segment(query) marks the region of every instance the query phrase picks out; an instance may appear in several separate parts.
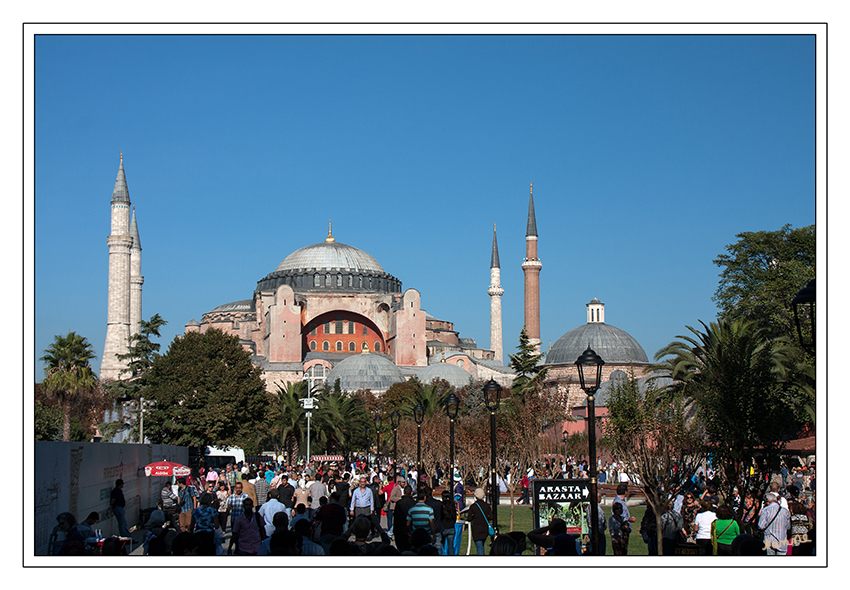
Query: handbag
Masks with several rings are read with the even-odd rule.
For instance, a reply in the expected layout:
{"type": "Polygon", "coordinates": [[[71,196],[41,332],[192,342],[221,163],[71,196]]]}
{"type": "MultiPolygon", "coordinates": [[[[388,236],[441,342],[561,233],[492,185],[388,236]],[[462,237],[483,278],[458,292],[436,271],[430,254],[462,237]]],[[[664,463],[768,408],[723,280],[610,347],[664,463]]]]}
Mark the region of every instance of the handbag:
{"type": "Polygon", "coordinates": [[[483,510],[480,505],[476,503],[479,509],[487,524],[488,528],[488,532],[489,536],[494,536],[495,534],[495,530],[493,526],[489,523],[489,521],[484,514],[483,510]]]}
{"type": "Polygon", "coordinates": [[[765,531],[769,528],[772,523],[776,518],[781,510],[781,507],[767,525],[763,529],[756,524],[756,530],[754,535],[756,539],[757,539],[759,543],[764,544],[765,531]]]}
{"type": "Polygon", "coordinates": [[[713,550],[713,555],[717,555],[718,547],[718,537],[723,535],[731,526],[734,522],[733,518],[724,530],[717,534],[716,524],[716,520],[711,522],[711,542],[713,550]]]}

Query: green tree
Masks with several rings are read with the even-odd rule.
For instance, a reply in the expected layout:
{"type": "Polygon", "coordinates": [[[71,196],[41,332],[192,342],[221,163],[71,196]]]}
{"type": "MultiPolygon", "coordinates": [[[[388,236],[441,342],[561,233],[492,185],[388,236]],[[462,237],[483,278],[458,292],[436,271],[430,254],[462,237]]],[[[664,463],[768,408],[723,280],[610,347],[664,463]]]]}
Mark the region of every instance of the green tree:
{"type": "Polygon", "coordinates": [[[719,255],[713,262],[723,268],[718,288],[713,298],[720,310],[719,320],[749,320],[765,330],[767,335],[773,337],[795,333],[791,302],[801,288],[811,279],[815,278],[816,240],[814,225],[794,229],[786,225],[777,231],[745,232],[738,234],[738,242],[726,246],[727,253],[719,255]]]}
{"type": "Polygon", "coordinates": [[[765,460],[761,466],[769,471],[785,442],[793,438],[801,425],[798,416],[805,414],[804,406],[811,402],[795,371],[795,351],[784,338],[769,338],[766,330],[757,328],[754,322],[741,320],[721,320],[707,326],[701,322],[704,332],[688,327],[694,336],[676,336],[682,340],[676,341],[656,353],[655,360],[665,360],[650,367],[659,370],[674,380],[671,389],[694,401],[697,418],[705,429],[708,442],[721,468],[721,479],[728,496],[757,455],[765,460]]]}
{"type": "Polygon", "coordinates": [[[299,454],[299,442],[306,428],[306,420],[301,400],[307,394],[307,382],[302,381],[294,383],[287,383],[285,387],[278,386],[274,401],[270,406],[267,418],[269,427],[265,431],[268,436],[268,442],[277,454],[286,454],[289,461],[294,462],[299,454]]]}
{"type": "Polygon", "coordinates": [[[99,382],[90,365],[90,360],[96,356],[88,340],[70,330],[67,336],[56,335],[52,344],[45,350],[45,354],[39,359],[45,363],[46,376],[42,383],[43,391],[47,400],[58,404],[63,414],[62,440],[67,442],[71,440],[71,413],[90,410],[95,411],[103,406],[103,394],[99,382]]]}
{"type": "MultiPolygon", "coordinates": [[[[131,336],[127,353],[117,355],[118,359],[128,361],[128,368],[123,371],[124,379],[109,381],[103,385],[107,393],[121,410],[117,421],[101,423],[100,427],[104,440],[112,440],[114,436],[123,431],[129,431],[128,441],[138,440],[140,428],[140,412],[144,388],[144,374],[148,371],[159,354],[160,344],[152,341],[152,337],[160,337],[160,329],[168,323],[159,314],[155,314],[148,321],[142,320],[140,326],[140,332],[131,336]],[[123,408],[131,408],[131,412],[125,413],[123,408]]],[[[150,405],[145,400],[145,406],[150,405]]]]}
{"type": "Polygon", "coordinates": [[[131,336],[127,353],[117,355],[118,360],[129,360],[128,367],[122,373],[128,373],[127,378],[131,379],[138,378],[151,367],[155,358],[159,356],[160,344],[151,341],[151,336],[160,337],[160,329],[168,323],[159,314],[155,314],[149,320],[140,322],[140,332],[131,336]]]}
{"type": "Polygon", "coordinates": [[[657,527],[657,548],[660,556],[662,548],[662,534],[661,517],[667,504],[680,486],[687,482],[704,459],[704,439],[696,421],[689,420],[686,401],[680,392],[668,391],[654,383],[656,379],[636,380],[633,373],[627,378],[616,379],[612,384],[607,403],[608,417],[603,426],[610,447],[627,462],[642,482],[655,482],[655,485],[644,485],[644,494],[655,515],[657,527]]]}
{"type": "Polygon", "coordinates": [[[203,333],[191,332],[176,337],[165,354],[156,358],[144,378],[144,397],[155,402],[155,407],[145,412],[146,436],[159,443],[185,446],[213,445],[218,446],[251,447],[255,445],[256,431],[263,427],[270,398],[266,391],[260,369],[252,364],[250,356],[240,344],[237,337],[225,334],[216,328],[203,333]]]}
{"type": "Polygon", "coordinates": [[[35,411],[34,415],[35,441],[51,441],[55,440],[61,435],[63,428],[63,414],[60,408],[47,406],[35,399],[35,411]]]}
{"type": "Polygon", "coordinates": [[[538,352],[537,346],[531,344],[525,326],[521,331],[517,348],[518,352],[510,355],[510,366],[516,373],[511,389],[513,394],[523,403],[531,392],[539,391],[549,369],[540,362],[544,355],[538,352]]]}
{"type": "Polygon", "coordinates": [[[334,452],[346,455],[357,449],[365,448],[368,443],[366,430],[371,424],[371,418],[361,397],[340,391],[338,379],[332,388],[327,387],[318,392],[316,408],[313,413],[312,424],[313,439],[317,445],[317,449],[323,449],[327,452],[334,452]]]}

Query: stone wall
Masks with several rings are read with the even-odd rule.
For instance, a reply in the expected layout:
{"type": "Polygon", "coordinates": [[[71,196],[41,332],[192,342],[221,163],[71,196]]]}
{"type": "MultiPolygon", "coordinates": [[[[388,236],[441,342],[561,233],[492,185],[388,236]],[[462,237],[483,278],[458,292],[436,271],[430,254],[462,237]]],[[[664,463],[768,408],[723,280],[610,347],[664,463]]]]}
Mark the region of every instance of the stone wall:
{"type": "Polygon", "coordinates": [[[29,545],[32,553],[25,552],[27,558],[37,555],[48,555],[48,539],[56,523],[56,516],[63,512],[71,512],[80,521],[93,511],[100,515],[100,520],[95,526],[107,537],[118,533],[116,521],[109,507],[110,494],[116,479],[124,479],[125,511],[129,528],[140,523],[140,510],[155,506],[166,477],[145,477],[144,467],[152,462],[166,460],[186,465],[188,461],[188,448],[168,445],[93,443],[35,442],[35,486],[30,493],[34,495],[34,526],[24,526],[25,531],[33,531],[33,545],[29,545]]]}

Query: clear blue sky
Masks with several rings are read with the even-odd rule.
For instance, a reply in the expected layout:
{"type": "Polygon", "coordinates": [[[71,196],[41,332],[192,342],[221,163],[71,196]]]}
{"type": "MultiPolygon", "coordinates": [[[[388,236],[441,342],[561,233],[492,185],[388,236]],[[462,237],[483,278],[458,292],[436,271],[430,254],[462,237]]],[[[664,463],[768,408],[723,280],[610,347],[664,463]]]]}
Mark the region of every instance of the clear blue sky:
{"type": "MultiPolygon", "coordinates": [[[[72,330],[89,338],[99,358],[105,341],[111,195],[122,150],[131,200],[135,204],[143,251],[143,317],[158,313],[169,322],[160,341],[164,351],[186,322],[223,303],[250,298],[257,283],[295,249],[324,240],[330,218],[336,239],[370,253],[407,288],[416,288],[429,315],[454,322],[461,335],[489,348],[489,265],[493,223],[497,224],[502,271],[505,360],[514,351],[523,320],[522,264],[529,183],[533,181],[541,261],[541,336],[544,347],[586,320],[585,304],[595,296],[606,304],[606,321],[635,336],[650,357],[689,326],[714,320],[719,268],[711,262],[739,233],[815,223],[815,39],[811,36],[711,36],[248,36],[41,36],[35,42],[35,353],[37,359],[56,335],[72,330]]],[[[43,378],[42,364],[36,361],[35,380],[43,378]]]]}

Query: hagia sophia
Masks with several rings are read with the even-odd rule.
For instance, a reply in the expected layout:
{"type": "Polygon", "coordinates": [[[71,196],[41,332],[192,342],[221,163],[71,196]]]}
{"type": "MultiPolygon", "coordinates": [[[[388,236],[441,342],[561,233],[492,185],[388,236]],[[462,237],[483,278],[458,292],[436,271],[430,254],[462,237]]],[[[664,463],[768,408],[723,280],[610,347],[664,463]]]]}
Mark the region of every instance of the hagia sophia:
{"type": "MultiPolygon", "coordinates": [[[[503,359],[501,306],[500,263],[495,226],[491,251],[490,280],[487,290],[491,303],[490,348],[481,348],[472,338],[462,338],[451,321],[431,317],[426,311],[427,293],[414,288],[402,289],[402,281],[391,274],[370,254],[336,240],[330,222],[325,240],[295,250],[253,287],[246,286],[245,299],[220,305],[185,324],[185,332],[202,332],[215,328],[236,336],[263,372],[269,392],[290,382],[307,381],[311,388],[339,379],[343,390],[371,389],[376,394],[415,376],[425,384],[438,377],[457,387],[476,381],[493,379],[508,388],[516,375],[503,359]]],[[[142,285],[140,240],[135,210],[130,203],[122,155],[111,201],[111,232],[107,240],[109,248],[109,284],[107,334],[100,372],[101,380],[120,379],[127,362],[117,358],[127,350],[130,336],[140,330],[142,285]]],[[[649,360],[639,343],[626,332],[605,322],[605,305],[595,298],[586,304],[587,322],[564,333],[545,354],[544,363],[549,368],[547,385],[567,392],[569,409],[580,408],[586,395],[580,390],[575,362],[589,344],[605,361],[603,376],[606,380],[616,371],[643,376],[649,360]]],[[[529,197],[525,258],[523,262],[525,328],[532,342],[540,351],[540,276],[542,265],[537,253],[538,240],[532,187],[529,197]]]]}

